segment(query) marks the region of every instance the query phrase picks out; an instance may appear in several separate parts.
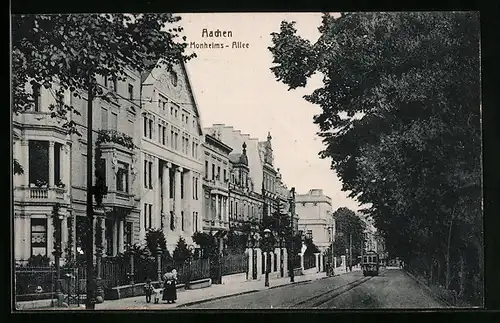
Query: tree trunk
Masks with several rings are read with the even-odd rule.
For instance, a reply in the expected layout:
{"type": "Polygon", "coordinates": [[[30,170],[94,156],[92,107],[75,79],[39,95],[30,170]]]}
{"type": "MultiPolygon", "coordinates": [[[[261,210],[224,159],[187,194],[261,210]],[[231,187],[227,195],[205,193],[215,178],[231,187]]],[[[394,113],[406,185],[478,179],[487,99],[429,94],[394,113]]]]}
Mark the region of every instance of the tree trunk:
{"type": "Polygon", "coordinates": [[[430,281],[432,285],[435,281],[435,261],[436,263],[434,256],[431,259],[430,276],[430,281]]]}
{"type": "Polygon", "coordinates": [[[459,297],[463,297],[464,296],[465,286],[467,275],[466,271],[465,270],[465,258],[463,254],[465,251],[461,251],[459,257],[460,255],[460,282],[459,284],[460,288],[459,293],[459,297]]]}
{"type": "Polygon", "coordinates": [[[442,261],[442,257],[440,256],[437,262],[437,279],[438,285],[442,285],[443,270],[442,261]]]}
{"type": "Polygon", "coordinates": [[[455,216],[455,208],[453,208],[451,216],[451,218],[448,231],[447,246],[446,259],[446,280],[445,285],[446,289],[450,289],[451,279],[451,241],[453,224],[455,216]]]}

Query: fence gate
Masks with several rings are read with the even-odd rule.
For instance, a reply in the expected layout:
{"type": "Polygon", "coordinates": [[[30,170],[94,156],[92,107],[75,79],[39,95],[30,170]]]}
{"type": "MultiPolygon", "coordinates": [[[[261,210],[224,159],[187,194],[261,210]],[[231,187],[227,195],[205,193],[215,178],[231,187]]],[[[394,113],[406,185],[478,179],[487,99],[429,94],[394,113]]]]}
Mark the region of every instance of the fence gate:
{"type": "Polygon", "coordinates": [[[63,292],[66,294],[65,301],[68,305],[79,305],[84,303],[83,297],[86,291],[82,288],[82,279],[85,285],[85,268],[76,268],[68,268],[63,270],[61,274],[61,281],[62,279],[63,292]]]}

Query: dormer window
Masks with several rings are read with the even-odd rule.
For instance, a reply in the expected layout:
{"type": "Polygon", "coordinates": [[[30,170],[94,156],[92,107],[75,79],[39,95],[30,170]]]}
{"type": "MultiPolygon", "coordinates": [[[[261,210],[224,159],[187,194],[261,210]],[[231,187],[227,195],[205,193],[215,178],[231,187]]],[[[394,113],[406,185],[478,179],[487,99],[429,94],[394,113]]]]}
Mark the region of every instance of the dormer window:
{"type": "Polygon", "coordinates": [[[178,80],[177,73],[175,71],[171,71],[171,81],[172,85],[177,86],[178,80]]]}

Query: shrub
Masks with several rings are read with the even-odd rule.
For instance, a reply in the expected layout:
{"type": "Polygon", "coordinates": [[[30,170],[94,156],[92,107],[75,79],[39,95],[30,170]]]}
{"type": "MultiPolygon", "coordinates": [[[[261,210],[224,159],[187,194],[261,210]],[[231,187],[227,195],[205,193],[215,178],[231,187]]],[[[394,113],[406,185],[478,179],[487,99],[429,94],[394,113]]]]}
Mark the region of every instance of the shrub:
{"type": "Polygon", "coordinates": [[[185,238],[179,237],[176,247],[173,253],[173,258],[176,262],[181,263],[183,263],[187,261],[192,258],[192,254],[187,245],[184,239],[185,238]]]}

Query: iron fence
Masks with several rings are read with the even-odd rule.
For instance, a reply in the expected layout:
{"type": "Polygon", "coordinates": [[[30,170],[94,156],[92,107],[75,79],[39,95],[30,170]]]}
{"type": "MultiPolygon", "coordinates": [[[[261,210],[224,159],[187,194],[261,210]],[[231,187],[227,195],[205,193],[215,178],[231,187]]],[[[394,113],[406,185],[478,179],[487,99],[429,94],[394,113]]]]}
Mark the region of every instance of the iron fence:
{"type": "Polygon", "coordinates": [[[222,275],[227,275],[240,273],[244,273],[248,271],[248,256],[244,254],[240,254],[242,255],[227,255],[223,257],[222,262],[222,275]]]}
{"type": "MultiPolygon", "coordinates": [[[[156,257],[150,257],[146,258],[138,257],[134,257],[134,280],[136,283],[145,282],[148,278],[152,280],[156,280],[158,275],[158,267],[156,257]]],[[[125,273],[129,272],[125,268],[125,273]]]]}
{"type": "Polygon", "coordinates": [[[291,258],[292,264],[294,269],[302,268],[301,267],[301,265],[300,256],[296,255],[292,255],[291,258]]]}
{"type": "Polygon", "coordinates": [[[175,266],[177,270],[178,279],[178,283],[188,283],[188,282],[206,278],[210,278],[210,259],[196,259],[198,260],[193,260],[185,263],[178,266],[175,266]]]}
{"type": "Polygon", "coordinates": [[[310,269],[315,267],[316,265],[316,257],[314,254],[312,255],[305,254],[304,257],[304,269],[310,269]]]}
{"type": "Polygon", "coordinates": [[[101,275],[103,283],[103,287],[108,288],[129,284],[129,278],[128,273],[130,269],[129,262],[123,261],[124,260],[108,257],[104,257],[106,258],[102,258],[101,265],[101,275]]]}
{"type": "Polygon", "coordinates": [[[56,276],[56,272],[54,267],[48,266],[50,267],[19,267],[15,268],[15,284],[16,296],[32,295],[33,297],[41,299],[46,298],[51,298],[55,292],[56,276]]]}

